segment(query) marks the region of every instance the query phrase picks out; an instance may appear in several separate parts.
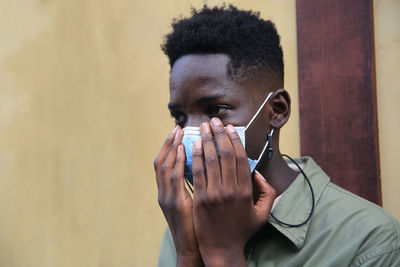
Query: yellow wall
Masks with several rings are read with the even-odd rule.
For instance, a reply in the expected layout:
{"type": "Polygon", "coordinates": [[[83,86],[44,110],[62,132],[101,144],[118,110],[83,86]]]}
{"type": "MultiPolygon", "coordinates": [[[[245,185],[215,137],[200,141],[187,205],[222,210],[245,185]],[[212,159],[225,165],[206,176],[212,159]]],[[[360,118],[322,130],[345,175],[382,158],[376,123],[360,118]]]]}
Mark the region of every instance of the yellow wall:
{"type": "MultiPolygon", "coordinates": [[[[156,264],[161,237],[166,225],[157,203],[157,193],[152,163],[164,138],[174,125],[167,112],[169,66],[166,58],[159,49],[163,34],[169,32],[171,19],[182,13],[188,14],[190,3],[198,7],[203,1],[170,0],[166,1],[131,1],[125,0],[103,1],[94,0],[32,1],[0,1],[0,249],[0,266],[42,267],[65,266],[152,266],[156,264]]],[[[281,34],[286,61],[286,86],[292,95],[294,112],[290,124],[283,132],[285,141],[282,151],[295,156],[299,154],[296,49],[294,1],[247,1],[234,1],[239,7],[260,10],[264,18],[270,18],[275,21],[281,34]]]]}
{"type": "MultiPolygon", "coordinates": [[[[166,225],[157,203],[157,192],[152,167],[152,162],[163,140],[174,125],[167,112],[169,66],[166,58],[159,49],[163,34],[169,32],[171,19],[180,14],[188,15],[190,5],[200,6],[204,1],[169,0],[165,1],[131,1],[125,0],[103,1],[91,0],[31,1],[0,1],[0,236],[0,266],[155,266],[161,237],[166,225]]],[[[399,65],[399,22],[395,19],[399,12],[399,1],[374,1],[375,14],[377,75],[383,199],[384,207],[400,218],[399,182],[396,170],[396,152],[400,150],[400,123],[399,65]]],[[[275,22],[280,33],[285,54],[285,84],[292,97],[293,111],[291,121],[282,132],[282,151],[298,157],[299,153],[297,86],[297,65],[294,0],[268,0],[248,1],[232,1],[241,8],[259,10],[262,16],[275,22]]],[[[218,1],[207,1],[212,5],[218,1]]]]}
{"type": "Polygon", "coordinates": [[[379,137],[382,190],[383,207],[390,212],[400,221],[400,196],[399,192],[400,188],[399,162],[400,142],[400,36],[400,1],[396,0],[374,0],[374,9],[375,39],[376,66],[377,90],[379,137]]]}
{"type": "MultiPolygon", "coordinates": [[[[0,1],[0,248],[0,266],[155,266],[162,233],[166,225],[156,202],[157,194],[152,167],[152,162],[165,136],[174,126],[167,113],[169,66],[159,47],[163,34],[168,33],[171,19],[180,14],[187,15],[190,5],[200,6],[203,1],[122,1],[69,0],[65,1],[0,1]]],[[[399,182],[396,167],[397,151],[400,151],[400,96],[398,71],[400,67],[399,22],[396,18],[400,11],[398,0],[374,1],[377,81],[383,201],[384,206],[400,220],[399,182]]],[[[282,132],[282,151],[295,156],[299,155],[297,84],[297,66],[294,0],[246,1],[232,1],[241,8],[260,10],[262,17],[275,21],[281,35],[285,58],[285,84],[292,96],[293,111],[291,121],[282,132]]]]}

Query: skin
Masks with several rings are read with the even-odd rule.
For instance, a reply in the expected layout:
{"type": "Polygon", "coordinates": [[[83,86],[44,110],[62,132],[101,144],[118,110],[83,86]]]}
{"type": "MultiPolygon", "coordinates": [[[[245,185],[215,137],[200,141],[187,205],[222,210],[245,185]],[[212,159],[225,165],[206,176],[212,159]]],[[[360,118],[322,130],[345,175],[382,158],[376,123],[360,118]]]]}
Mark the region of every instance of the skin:
{"type": "Polygon", "coordinates": [[[290,98],[286,90],[282,89],[282,81],[274,73],[266,73],[257,79],[247,79],[243,82],[236,81],[227,75],[227,67],[230,61],[229,57],[223,54],[211,55],[186,55],[177,60],[172,68],[170,80],[170,100],[169,109],[176,122],[177,126],[164,143],[154,163],[159,194],[158,199],[171,231],[178,257],[178,266],[245,266],[244,249],[246,243],[256,231],[260,229],[267,221],[274,199],[290,185],[298,173],[289,168],[279,153],[279,130],[288,120],[290,113],[290,98]],[[192,168],[194,179],[194,189],[193,200],[186,188],[183,175],[185,158],[184,148],[181,143],[183,135],[182,127],[199,125],[203,140],[194,143],[192,168]],[[266,157],[262,158],[252,181],[247,157],[256,159],[264,146],[266,135],[273,127],[275,130],[272,144],[274,152],[272,159],[267,163],[266,157]],[[243,146],[233,126],[246,126],[270,91],[275,92],[246,133],[246,150],[243,146]],[[218,160],[213,137],[215,137],[222,161],[218,160]]]}

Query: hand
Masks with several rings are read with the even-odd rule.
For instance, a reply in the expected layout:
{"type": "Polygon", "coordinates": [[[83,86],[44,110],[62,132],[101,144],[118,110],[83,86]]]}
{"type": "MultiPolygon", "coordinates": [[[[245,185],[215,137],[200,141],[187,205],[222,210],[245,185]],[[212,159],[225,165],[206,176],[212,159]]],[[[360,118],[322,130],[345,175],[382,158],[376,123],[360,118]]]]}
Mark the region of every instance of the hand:
{"type": "Polygon", "coordinates": [[[203,123],[200,128],[203,140],[195,142],[193,150],[193,159],[192,166],[194,181],[194,222],[196,234],[202,258],[206,266],[245,266],[244,249],[245,245],[251,236],[267,222],[269,213],[276,195],[275,191],[257,171],[255,177],[255,185],[260,193],[256,203],[253,202],[253,186],[246,152],[234,127],[229,124],[226,131],[220,119],[212,118],[211,126],[207,123],[203,123]],[[220,165],[216,149],[214,144],[213,135],[215,136],[221,159],[220,165]],[[203,159],[205,160],[206,169],[204,165],[203,159]]]}
{"type": "Polygon", "coordinates": [[[178,125],[167,138],[162,147],[157,157],[154,161],[154,165],[158,189],[158,201],[171,231],[177,253],[178,266],[203,266],[194,230],[193,215],[193,201],[184,184],[184,175],[185,153],[183,145],[181,143],[183,135],[183,131],[178,125]]]}

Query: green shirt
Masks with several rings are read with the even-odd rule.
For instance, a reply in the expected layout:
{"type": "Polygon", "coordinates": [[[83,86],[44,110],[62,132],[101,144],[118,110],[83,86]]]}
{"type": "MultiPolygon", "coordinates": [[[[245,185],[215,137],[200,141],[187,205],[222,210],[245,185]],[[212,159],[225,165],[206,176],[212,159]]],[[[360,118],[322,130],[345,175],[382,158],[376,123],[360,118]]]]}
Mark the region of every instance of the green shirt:
{"type": "MultiPolygon", "coordinates": [[[[248,242],[245,252],[248,266],[388,266],[400,266],[400,225],[391,215],[380,207],[341,188],[331,183],[330,179],[314,161],[308,157],[295,160],[300,164],[304,164],[304,170],[312,185],[315,197],[315,209],[311,218],[304,226],[293,228],[284,226],[278,223],[270,216],[268,224],[262,229],[248,242]]],[[[272,212],[275,217],[284,222],[292,224],[302,223],[310,213],[312,203],[310,189],[302,174],[300,174],[286,190],[272,212]]],[[[176,266],[176,253],[170,231],[166,230],[162,244],[159,260],[159,266],[176,266]]]]}

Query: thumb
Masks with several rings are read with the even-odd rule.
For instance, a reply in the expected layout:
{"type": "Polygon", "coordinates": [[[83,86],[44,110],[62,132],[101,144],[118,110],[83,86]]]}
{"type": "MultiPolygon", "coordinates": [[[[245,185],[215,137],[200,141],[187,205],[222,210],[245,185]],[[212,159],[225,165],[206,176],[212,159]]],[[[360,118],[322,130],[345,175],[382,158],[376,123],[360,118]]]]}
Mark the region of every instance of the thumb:
{"type": "Polygon", "coordinates": [[[254,206],[255,211],[259,220],[262,221],[266,221],[271,210],[274,201],[277,196],[276,190],[270,185],[266,182],[265,178],[257,171],[255,171],[255,184],[259,193],[259,196],[257,201],[254,206]]]}

